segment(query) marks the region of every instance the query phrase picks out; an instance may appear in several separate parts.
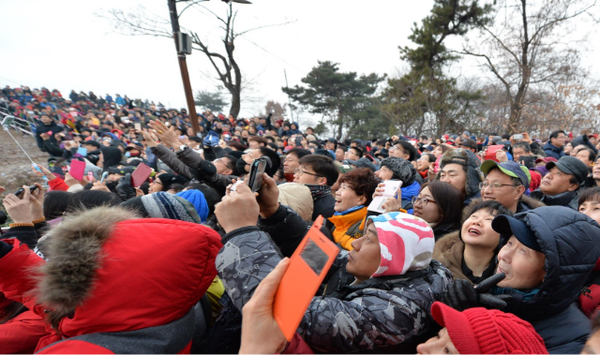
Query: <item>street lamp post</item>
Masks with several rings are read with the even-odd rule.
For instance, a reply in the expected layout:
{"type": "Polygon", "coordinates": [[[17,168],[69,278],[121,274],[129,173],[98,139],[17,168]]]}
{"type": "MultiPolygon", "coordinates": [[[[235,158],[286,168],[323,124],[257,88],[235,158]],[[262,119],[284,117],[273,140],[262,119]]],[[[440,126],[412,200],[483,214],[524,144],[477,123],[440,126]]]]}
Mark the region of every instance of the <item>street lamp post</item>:
{"type": "MultiPolygon", "coordinates": [[[[177,14],[176,5],[177,0],[168,0],[168,4],[174,39],[177,52],[179,65],[183,83],[186,100],[194,134],[198,134],[199,130],[199,124],[189,77],[186,60],[186,54],[179,45],[178,34],[180,31],[179,20],[179,15],[177,14]]],[[[246,4],[251,4],[251,2],[247,0],[222,0],[227,3],[231,1],[232,2],[246,4]]],[[[192,5],[198,2],[207,1],[209,0],[200,0],[190,4],[192,5]]],[[[186,0],[178,0],[182,2],[186,0]]],[[[185,11],[186,7],[182,12],[185,11]]]]}
{"type": "Polygon", "coordinates": [[[179,46],[178,36],[177,35],[180,31],[180,29],[176,7],[176,0],[168,0],[168,3],[174,39],[177,52],[179,65],[183,83],[186,100],[194,134],[198,134],[199,130],[199,124],[194,101],[186,60],[186,55],[179,46]]]}

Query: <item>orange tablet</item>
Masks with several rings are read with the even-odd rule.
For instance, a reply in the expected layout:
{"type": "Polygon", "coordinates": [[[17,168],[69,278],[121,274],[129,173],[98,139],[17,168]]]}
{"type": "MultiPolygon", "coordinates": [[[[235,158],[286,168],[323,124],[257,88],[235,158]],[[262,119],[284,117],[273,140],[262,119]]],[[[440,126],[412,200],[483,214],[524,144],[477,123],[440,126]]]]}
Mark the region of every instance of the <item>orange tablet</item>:
{"type": "Polygon", "coordinates": [[[291,340],[299,325],[306,310],[336,257],[340,249],[320,231],[323,221],[323,217],[319,216],[310,229],[290,259],[290,263],[282,279],[275,296],[273,313],[274,317],[287,340],[291,340]]]}

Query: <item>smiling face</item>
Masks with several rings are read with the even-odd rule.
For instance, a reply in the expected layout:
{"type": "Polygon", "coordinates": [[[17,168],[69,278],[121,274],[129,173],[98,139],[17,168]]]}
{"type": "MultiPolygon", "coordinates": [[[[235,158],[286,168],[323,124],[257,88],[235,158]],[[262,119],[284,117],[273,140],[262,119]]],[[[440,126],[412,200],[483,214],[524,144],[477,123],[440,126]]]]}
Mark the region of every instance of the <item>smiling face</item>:
{"type": "Polygon", "coordinates": [[[495,210],[481,209],[471,214],[465,221],[462,226],[461,233],[461,238],[466,245],[476,246],[480,248],[495,249],[498,245],[500,241],[500,235],[492,229],[491,225],[492,221],[497,213],[495,210]]]}
{"type": "Polygon", "coordinates": [[[530,248],[522,244],[515,236],[511,236],[506,245],[500,251],[498,255],[498,267],[497,272],[506,274],[506,278],[497,285],[500,287],[508,287],[520,290],[528,290],[538,287],[544,280],[546,273],[544,268],[545,260],[545,255],[530,248]]]}
{"type": "Polygon", "coordinates": [[[335,195],[336,201],[333,209],[337,212],[341,212],[346,211],[351,208],[357,206],[364,204],[368,199],[364,196],[358,196],[349,184],[344,182],[340,184],[340,187],[337,191],[335,195]]]}
{"type": "Polygon", "coordinates": [[[516,211],[518,203],[525,190],[524,186],[520,185],[516,185],[511,177],[505,174],[497,168],[490,171],[485,180],[484,185],[488,184],[488,186],[482,188],[481,193],[483,200],[493,200],[497,201],[503,205],[508,209],[514,212],[516,211]],[[500,188],[493,188],[497,183],[500,188]]]}
{"type": "Polygon", "coordinates": [[[348,255],[348,262],[345,269],[352,275],[356,277],[358,282],[361,282],[370,278],[379,268],[381,260],[381,254],[379,241],[376,226],[371,222],[367,226],[365,234],[361,238],[354,240],[351,244],[353,248],[348,255]]]}

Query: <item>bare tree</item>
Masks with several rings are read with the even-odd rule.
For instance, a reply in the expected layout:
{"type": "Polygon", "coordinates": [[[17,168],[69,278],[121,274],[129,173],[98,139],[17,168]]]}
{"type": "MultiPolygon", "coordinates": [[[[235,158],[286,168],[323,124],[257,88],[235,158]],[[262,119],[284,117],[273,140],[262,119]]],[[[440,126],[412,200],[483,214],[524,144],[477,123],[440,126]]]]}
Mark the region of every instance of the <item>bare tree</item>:
{"type": "MultiPolygon", "coordinates": [[[[223,86],[231,95],[230,114],[237,118],[241,107],[241,95],[243,88],[242,72],[234,54],[235,50],[235,39],[251,31],[267,27],[282,25],[287,23],[273,25],[261,26],[238,32],[235,28],[236,13],[231,2],[227,6],[226,16],[219,15],[200,4],[201,1],[191,1],[178,13],[180,17],[189,7],[196,7],[200,12],[210,15],[218,21],[223,32],[222,42],[223,46],[221,50],[213,48],[206,39],[201,38],[198,33],[182,26],[182,30],[190,35],[192,39],[192,48],[204,54],[210,62],[218,79],[223,86]]],[[[173,34],[170,28],[170,21],[166,18],[152,13],[142,6],[132,10],[110,9],[105,12],[100,13],[96,16],[110,20],[117,32],[127,35],[164,37],[173,40],[173,34]]]]}
{"type": "Polygon", "coordinates": [[[498,0],[494,24],[481,26],[481,34],[475,43],[466,43],[460,53],[470,55],[481,59],[483,64],[500,83],[506,96],[509,112],[506,128],[512,133],[519,132],[523,123],[523,114],[533,97],[529,92],[531,88],[539,92],[546,86],[555,87],[565,85],[566,78],[581,75],[579,64],[582,44],[586,38],[573,38],[578,22],[589,19],[596,22],[592,12],[597,10],[596,0],[541,0],[534,2],[523,0],[498,0]]]}

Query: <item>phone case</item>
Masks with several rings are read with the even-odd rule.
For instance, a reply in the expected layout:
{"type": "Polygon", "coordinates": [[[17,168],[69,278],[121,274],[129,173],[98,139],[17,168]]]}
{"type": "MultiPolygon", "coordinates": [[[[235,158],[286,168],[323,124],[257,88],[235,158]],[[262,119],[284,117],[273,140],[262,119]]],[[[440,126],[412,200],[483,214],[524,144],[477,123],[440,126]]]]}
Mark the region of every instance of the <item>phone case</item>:
{"type": "Polygon", "coordinates": [[[496,152],[501,149],[504,148],[504,145],[500,145],[502,144],[498,145],[493,145],[488,147],[486,153],[484,157],[484,160],[492,160],[498,162],[498,161],[496,158],[496,152]]]}
{"type": "Polygon", "coordinates": [[[69,172],[69,174],[75,178],[77,180],[82,180],[84,175],[85,166],[86,166],[85,162],[78,160],[72,160],[71,162],[71,166],[69,172]]]}
{"type": "Polygon", "coordinates": [[[301,320],[315,294],[339,252],[339,248],[320,231],[324,218],[319,216],[309,230],[305,237],[296,250],[290,259],[290,263],[283,277],[276,293],[273,309],[273,315],[286,339],[290,342],[294,335],[301,320]],[[327,259],[318,275],[314,270],[303,258],[301,255],[309,241],[313,242],[326,255],[327,259]]]}
{"type": "Polygon", "coordinates": [[[138,187],[142,185],[150,176],[152,172],[152,168],[147,165],[143,163],[140,163],[136,169],[131,175],[132,181],[132,185],[137,188],[138,187]]]}

